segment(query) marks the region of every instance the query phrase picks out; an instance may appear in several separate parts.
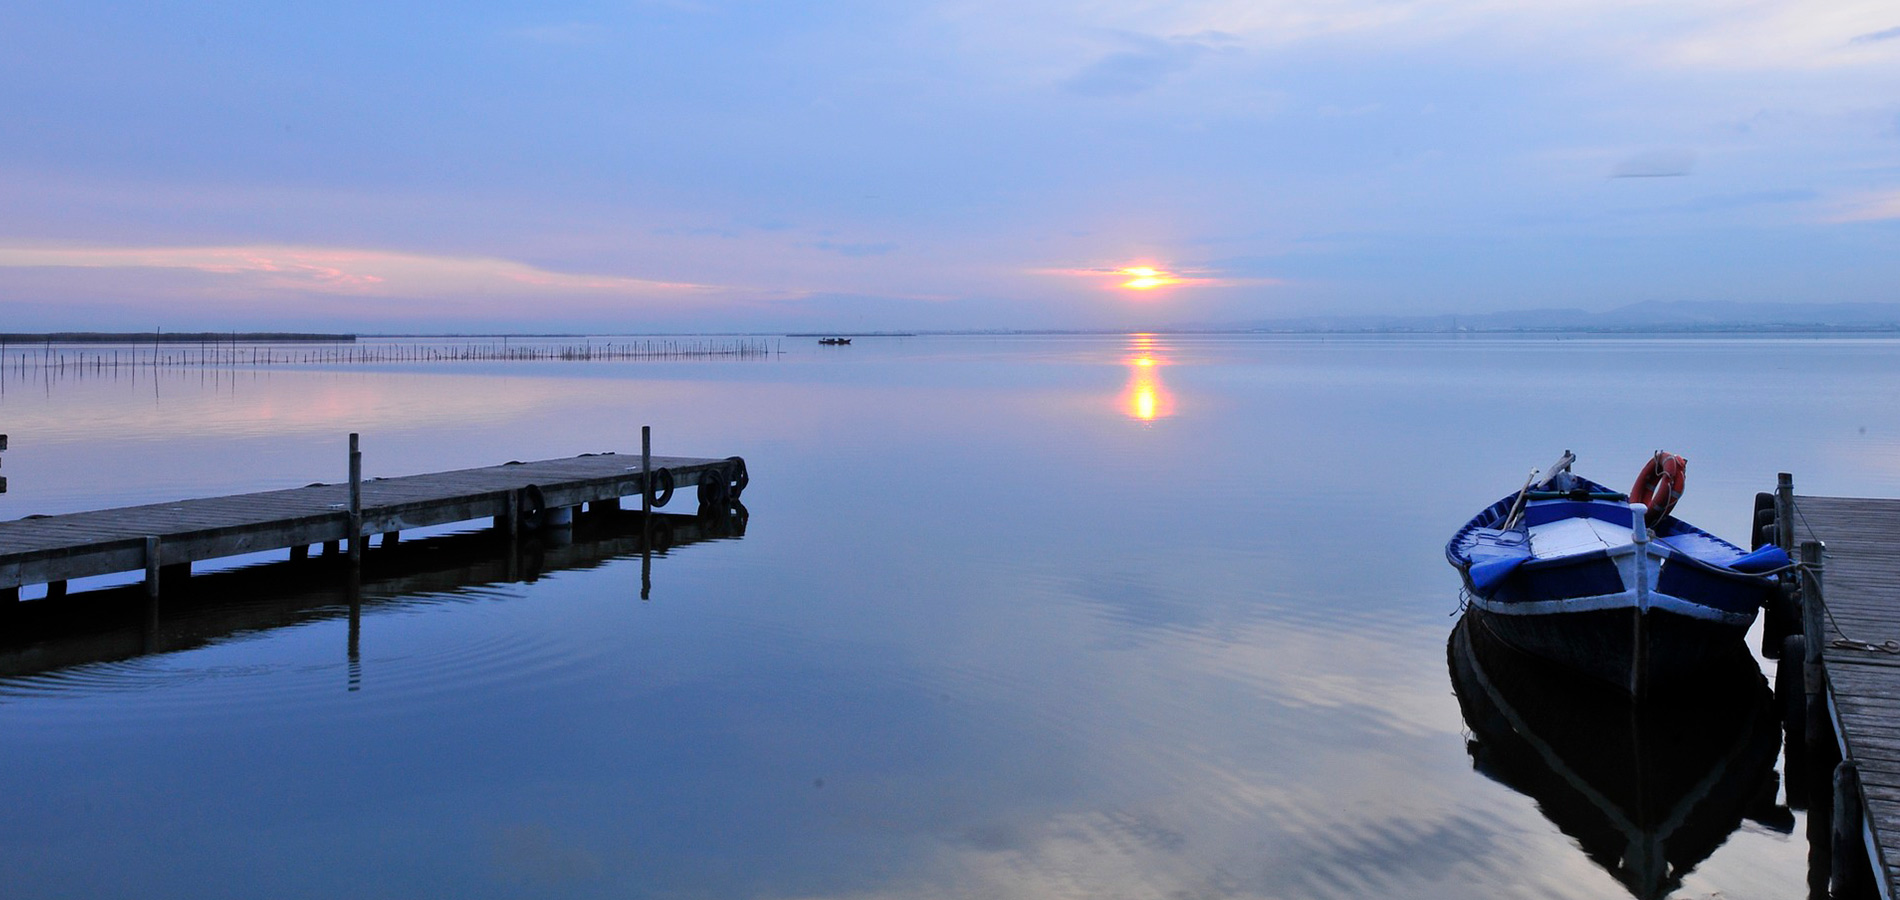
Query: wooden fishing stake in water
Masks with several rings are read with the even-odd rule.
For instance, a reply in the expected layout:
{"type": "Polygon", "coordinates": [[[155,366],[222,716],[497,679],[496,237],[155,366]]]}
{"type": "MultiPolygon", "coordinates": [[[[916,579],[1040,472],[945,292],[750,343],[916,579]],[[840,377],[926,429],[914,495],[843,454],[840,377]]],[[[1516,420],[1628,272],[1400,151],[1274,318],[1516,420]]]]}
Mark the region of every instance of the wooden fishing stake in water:
{"type": "Polygon", "coordinates": [[[363,527],[361,481],[361,454],[359,448],[359,435],[353,432],[349,436],[349,559],[353,568],[361,565],[362,535],[363,527]]]}

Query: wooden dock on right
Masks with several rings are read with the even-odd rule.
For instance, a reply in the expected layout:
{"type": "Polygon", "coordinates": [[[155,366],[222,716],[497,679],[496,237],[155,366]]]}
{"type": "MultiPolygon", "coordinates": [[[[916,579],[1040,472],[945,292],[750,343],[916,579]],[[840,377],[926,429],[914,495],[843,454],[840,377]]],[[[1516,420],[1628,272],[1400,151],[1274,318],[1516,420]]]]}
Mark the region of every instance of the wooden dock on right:
{"type": "MultiPolygon", "coordinates": [[[[1806,725],[1816,801],[1831,800],[1830,823],[1811,822],[1811,828],[1829,827],[1826,851],[1836,894],[1873,890],[1886,900],[1893,900],[1900,875],[1900,500],[1790,495],[1792,515],[1782,533],[1784,542],[1799,543],[1804,570],[1800,578],[1804,660],[1782,653],[1781,667],[1805,667],[1801,682],[1808,697],[1806,725]],[[1864,851],[1873,885],[1843,885],[1861,878],[1852,860],[1864,851]],[[1830,730],[1838,756],[1813,749],[1830,730]],[[1839,760],[1831,772],[1825,766],[1839,760]]],[[[1811,884],[1827,885],[1825,872],[1811,875],[1811,884]]]]}

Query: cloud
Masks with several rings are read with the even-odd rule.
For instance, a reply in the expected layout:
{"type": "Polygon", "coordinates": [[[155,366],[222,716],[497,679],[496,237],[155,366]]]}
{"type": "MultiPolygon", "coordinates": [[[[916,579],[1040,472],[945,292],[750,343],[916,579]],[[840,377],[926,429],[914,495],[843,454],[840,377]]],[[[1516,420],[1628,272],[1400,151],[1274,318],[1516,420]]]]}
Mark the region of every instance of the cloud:
{"type": "Polygon", "coordinates": [[[1031,270],[1033,274],[1090,280],[1105,288],[1121,288],[1142,291],[1158,288],[1197,287],[1268,286],[1284,283],[1279,279],[1264,277],[1224,277],[1204,268],[1171,267],[1149,262],[1135,262],[1120,266],[1060,267],[1031,270]]]}
{"type": "Polygon", "coordinates": [[[604,35],[600,26],[590,23],[570,22],[532,26],[514,30],[511,34],[517,38],[533,44],[560,46],[576,46],[600,43],[604,35]]]}
{"type": "Polygon", "coordinates": [[[1855,223],[1900,220],[1900,190],[1887,190],[1866,193],[1850,197],[1836,204],[1833,212],[1824,220],[1833,223],[1855,223]]]}
{"type": "Polygon", "coordinates": [[[0,245],[0,269],[43,268],[190,270],[232,282],[231,286],[255,291],[372,296],[418,296],[457,293],[681,295],[715,292],[715,286],[606,275],[555,272],[512,260],[476,257],[435,256],[387,251],[277,245],[185,247],[135,247],[0,245]]]}
{"type": "Polygon", "coordinates": [[[1680,177],[1688,175],[1697,159],[1693,151],[1677,150],[1652,150],[1636,154],[1621,161],[1612,168],[1610,178],[1680,177]]]}
{"type": "Polygon", "coordinates": [[[866,243],[837,243],[827,240],[821,240],[810,245],[815,248],[837,253],[849,257],[860,258],[886,255],[898,249],[898,244],[888,242],[866,243]]]}
{"type": "Polygon", "coordinates": [[[1852,38],[1848,43],[1855,44],[1862,44],[1879,42],[1893,39],[1900,38],[1900,27],[1894,27],[1883,30],[1859,35],[1852,38]]]}
{"type": "Polygon", "coordinates": [[[1092,62],[1062,82],[1066,89],[1079,95],[1093,97],[1125,97],[1149,91],[1163,84],[1169,77],[1188,70],[1210,47],[1200,40],[1158,40],[1142,38],[1140,48],[1111,53],[1092,62]]]}
{"type": "MultiPolygon", "coordinates": [[[[1842,0],[1822,6],[1797,0],[1768,0],[1739,7],[1730,0],[1682,0],[1665,8],[1650,0],[1554,0],[1533,4],[1501,4],[1491,0],[1187,0],[1163,4],[1134,0],[1086,0],[1025,5],[1011,0],[962,0],[957,21],[982,21],[985,27],[975,40],[1014,46],[1027,65],[1079,28],[1114,28],[1131,34],[1182,35],[1216,32],[1233,37],[1238,47],[1266,51],[1302,45],[1332,45],[1354,55],[1451,43],[1486,54],[1517,57],[1526,52],[1611,60],[1620,65],[1774,71],[1877,62],[1845,48],[1841,35],[1868,33],[1892,25],[1891,0],[1842,0]]],[[[1178,61],[1149,52],[1113,53],[1074,76],[1079,85],[1105,89],[1144,85],[1178,71],[1178,61]]]]}

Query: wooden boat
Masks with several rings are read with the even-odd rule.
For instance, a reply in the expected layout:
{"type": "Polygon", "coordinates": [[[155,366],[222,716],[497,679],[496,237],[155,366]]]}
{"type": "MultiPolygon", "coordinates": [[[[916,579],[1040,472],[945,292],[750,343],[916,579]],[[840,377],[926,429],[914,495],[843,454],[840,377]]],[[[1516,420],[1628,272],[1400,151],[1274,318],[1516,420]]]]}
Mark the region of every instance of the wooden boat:
{"type": "Polygon", "coordinates": [[[1447,544],[1446,557],[1461,573],[1470,604],[1491,631],[1510,644],[1640,694],[1652,682],[1675,681],[1706,666],[1711,658],[1741,643],[1756,614],[1778,591],[1773,574],[1790,564],[1786,553],[1771,545],[1751,553],[1669,514],[1687,461],[1659,452],[1636,485],[1640,501],[1569,472],[1574,456],[1567,453],[1540,478],[1535,471],[1522,489],[1479,511],[1447,544]],[[1666,458],[1673,459],[1674,475],[1658,484],[1651,476],[1666,458]]]}
{"type": "Polygon", "coordinates": [[[821,345],[847,345],[851,344],[851,338],[835,337],[829,337],[818,340],[821,345]]]}
{"type": "Polygon", "coordinates": [[[1723,844],[1745,819],[1787,835],[1794,827],[1793,814],[1776,802],[1780,734],[1771,693],[1743,643],[1727,644],[1693,680],[1639,699],[1503,644],[1469,611],[1447,641],[1448,668],[1470,737],[1466,745],[1475,771],[1535,800],[1541,812],[1636,898],[1660,898],[1679,888],[1684,877],[1723,844]]]}

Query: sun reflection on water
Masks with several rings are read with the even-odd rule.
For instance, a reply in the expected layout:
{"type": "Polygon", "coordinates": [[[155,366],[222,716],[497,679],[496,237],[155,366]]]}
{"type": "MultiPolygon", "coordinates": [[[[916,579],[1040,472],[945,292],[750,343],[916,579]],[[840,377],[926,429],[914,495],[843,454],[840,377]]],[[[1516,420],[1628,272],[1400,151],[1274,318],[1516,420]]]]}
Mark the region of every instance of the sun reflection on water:
{"type": "Polygon", "coordinates": [[[1118,405],[1125,415],[1140,421],[1149,422],[1173,415],[1175,410],[1175,398],[1162,382],[1159,370],[1170,362],[1163,353],[1167,348],[1159,343],[1153,334],[1136,334],[1130,336],[1129,354],[1123,361],[1130,369],[1129,380],[1119,399],[1118,405]]]}

